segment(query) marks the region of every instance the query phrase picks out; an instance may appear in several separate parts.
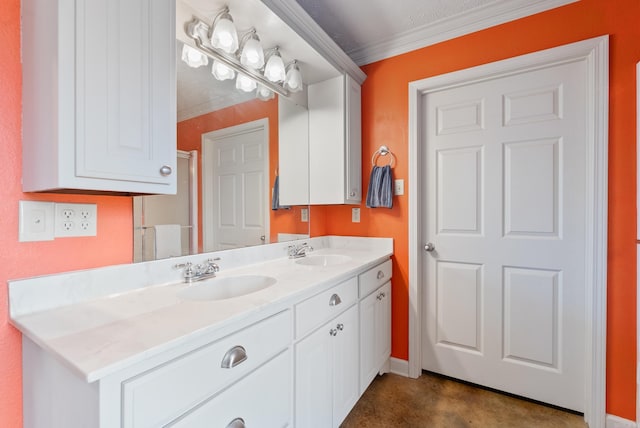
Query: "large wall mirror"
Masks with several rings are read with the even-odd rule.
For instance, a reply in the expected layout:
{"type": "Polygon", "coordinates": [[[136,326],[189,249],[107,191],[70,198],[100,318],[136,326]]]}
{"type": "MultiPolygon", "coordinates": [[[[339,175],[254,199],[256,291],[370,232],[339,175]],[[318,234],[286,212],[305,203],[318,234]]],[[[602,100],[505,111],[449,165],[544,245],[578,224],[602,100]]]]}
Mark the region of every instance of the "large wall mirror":
{"type": "Polygon", "coordinates": [[[181,58],[184,44],[197,47],[185,31],[185,26],[194,16],[210,25],[223,8],[227,6],[240,36],[255,28],[265,52],[277,46],[286,65],[296,59],[305,86],[342,74],[279,18],[261,0],[176,0],[177,67],[177,100],[178,194],[174,196],[140,196],[134,198],[134,262],[298,239],[309,236],[310,224],[308,201],[308,137],[305,133],[306,94],[304,90],[286,97],[278,95],[266,100],[257,98],[256,91],[246,92],[236,89],[235,79],[219,81],[212,74],[213,57],[208,59],[208,64],[196,68],[188,66],[181,58]],[[284,184],[278,179],[280,168],[294,168],[297,180],[284,184]],[[287,153],[280,153],[278,141],[282,138],[289,139],[287,153]],[[279,190],[284,187],[285,194],[282,199],[279,190]]]}

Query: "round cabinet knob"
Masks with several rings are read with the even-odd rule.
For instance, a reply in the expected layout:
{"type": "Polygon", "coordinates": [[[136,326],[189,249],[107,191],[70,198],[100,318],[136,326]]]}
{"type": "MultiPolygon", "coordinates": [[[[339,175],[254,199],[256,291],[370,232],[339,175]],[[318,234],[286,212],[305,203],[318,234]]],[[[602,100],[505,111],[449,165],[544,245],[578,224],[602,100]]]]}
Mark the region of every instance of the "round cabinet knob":
{"type": "Polygon", "coordinates": [[[435,245],[430,242],[426,244],[425,243],[424,249],[425,251],[430,252],[434,251],[435,249],[435,245]]]}
{"type": "Polygon", "coordinates": [[[337,334],[337,330],[335,329],[331,329],[329,333],[332,336],[336,336],[337,334]]]}
{"type": "Polygon", "coordinates": [[[159,170],[161,175],[163,176],[167,176],[171,175],[172,171],[172,169],[171,167],[167,165],[163,165],[159,170]]]}
{"type": "Polygon", "coordinates": [[[236,418],[229,423],[226,428],[245,428],[245,421],[241,418],[236,418]]]}
{"type": "Polygon", "coordinates": [[[338,323],[336,328],[338,329],[336,330],[342,331],[344,328],[344,324],[340,323],[338,323]]]}
{"type": "Polygon", "coordinates": [[[354,197],[356,196],[356,192],[355,191],[351,191],[350,193],[350,197],[354,197]]]}

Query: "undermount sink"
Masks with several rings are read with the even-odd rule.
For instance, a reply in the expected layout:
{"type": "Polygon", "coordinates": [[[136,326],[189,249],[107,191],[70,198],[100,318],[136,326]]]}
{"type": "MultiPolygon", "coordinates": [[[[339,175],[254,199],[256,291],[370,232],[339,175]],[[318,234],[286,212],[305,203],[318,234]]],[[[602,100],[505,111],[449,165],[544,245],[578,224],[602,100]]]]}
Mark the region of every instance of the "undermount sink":
{"type": "Polygon", "coordinates": [[[309,266],[322,266],[322,267],[338,265],[345,263],[351,260],[351,257],[346,256],[342,255],[312,255],[296,260],[297,264],[309,266]]]}
{"type": "Polygon", "coordinates": [[[200,283],[196,282],[191,284],[178,293],[178,297],[187,300],[221,300],[239,297],[259,291],[274,285],[277,281],[274,277],[258,275],[240,275],[234,276],[208,279],[200,283]]]}

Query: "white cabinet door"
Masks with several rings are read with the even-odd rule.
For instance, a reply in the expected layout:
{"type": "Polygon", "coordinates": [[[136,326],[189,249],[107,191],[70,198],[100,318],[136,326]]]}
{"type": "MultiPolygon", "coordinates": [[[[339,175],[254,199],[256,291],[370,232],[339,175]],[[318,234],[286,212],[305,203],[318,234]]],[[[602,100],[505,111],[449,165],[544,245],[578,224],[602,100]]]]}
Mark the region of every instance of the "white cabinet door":
{"type": "Polygon", "coordinates": [[[23,190],[28,191],[71,189],[78,190],[173,194],[176,190],[175,39],[175,0],[88,0],[77,2],[46,0],[25,0],[22,25],[24,37],[23,50],[25,54],[23,72],[24,88],[23,190]]]}
{"type": "Polygon", "coordinates": [[[332,426],[332,389],[331,366],[333,362],[331,351],[334,337],[329,333],[334,327],[331,321],[298,343],[295,350],[295,426],[299,428],[307,428],[311,427],[326,428],[332,426]]]}
{"type": "Polygon", "coordinates": [[[346,183],[345,194],[347,203],[354,203],[359,204],[362,200],[362,160],[361,135],[362,131],[361,118],[361,86],[347,74],[346,77],[346,135],[347,139],[345,147],[346,153],[346,162],[345,169],[346,183]]]}
{"type": "Polygon", "coordinates": [[[296,413],[296,427],[302,428],[313,427],[323,428],[339,426],[359,398],[359,357],[358,348],[359,344],[358,309],[357,305],[353,305],[350,309],[327,323],[296,345],[295,403],[296,413]]]}
{"type": "Polygon", "coordinates": [[[309,118],[307,108],[283,97],[278,98],[278,126],[279,144],[278,148],[279,160],[279,201],[281,206],[304,205],[309,204],[309,118]]]}
{"type": "Polygon", "coordinates": [[[333,328],[337,329],[337,334],[333,338],[333,359],[332,363],[333,369],[333,426],[338,427],[356,403],[359,397],[359,362],[358,341],[359,333],[357,305],[354,305],[333,321],[333,328]]]}
{"type": "Polygon", "coordinates": [[[310,204],[330,204],[361,203],[361,108],[360,85],[347,75],[343,75],[308,86],[309,130],[309,194],[310,204]]]}
{"type": "Polygon", "coordinates": [[[360,393],[362,394],[388,360],[391,348],[391,282],[388,282],[360,301],[360,393]]]}

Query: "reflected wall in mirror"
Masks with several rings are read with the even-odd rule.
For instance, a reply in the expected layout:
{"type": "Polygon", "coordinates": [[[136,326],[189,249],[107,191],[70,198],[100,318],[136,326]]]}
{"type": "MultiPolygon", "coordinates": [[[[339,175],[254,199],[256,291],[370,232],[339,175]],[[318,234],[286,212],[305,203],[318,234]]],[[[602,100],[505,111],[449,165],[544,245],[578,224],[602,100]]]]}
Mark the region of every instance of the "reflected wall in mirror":
{"type": "MultiPolygon", "coordinates": [[[[296,239],[309,236],[308,208],[308,190],[303,198],[296,197],[291,207],[272,207],[274,187],[280,168],[296,167],[296,184],[308,183],[308,158],[301,159],[287,150],[287,165],[280,165],[279,134],[290,123],[280,124],[278,96],[266,102],[256,98],[256,94],[238,91],[233,80],[219,81],[212,76],[210,67],[191,68],[180,60],[183,42],[193,46],[193,42],[184,32],[184,24],[195,16],[208,23],[227,4],[240,32],[256,27],[265,48],[280,47],[282,54],[295,55],[306,85],[340,75],[339,71],[312,48],[259,0],[233,0],[226,2],[215,0],[178,0],[177,5],[177,95],[178,103],[177,146],[180,151],[195,154],[195,166],[183,168],[194,177],[191,184],[183,189],[189,195],[173,197],[143,196],[134,198],[134,261],[144,261],[173,256],[177,247],[182,255],[296,239]],[[163,215],[175,211],[190,213],[181,219],[163,215]],[[258,169],[244,170],[244,160],[250,160],[258,169]],[[256,141],[244,141],[254,136],[256,141]]],[[[289,129],[284,133],[293,137],[301,153],[307,153],[308,135],[297,135],[289,129]]],[[[306,92],[297,93],[294,102],[299,111],[306,112],[306,92]]]]}

